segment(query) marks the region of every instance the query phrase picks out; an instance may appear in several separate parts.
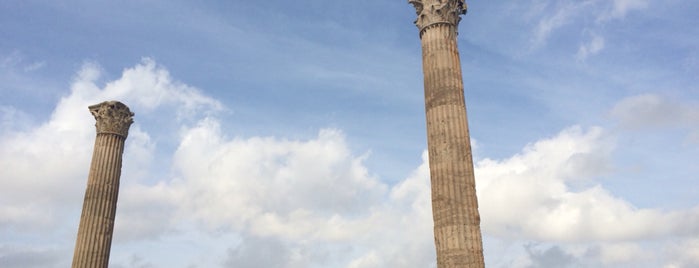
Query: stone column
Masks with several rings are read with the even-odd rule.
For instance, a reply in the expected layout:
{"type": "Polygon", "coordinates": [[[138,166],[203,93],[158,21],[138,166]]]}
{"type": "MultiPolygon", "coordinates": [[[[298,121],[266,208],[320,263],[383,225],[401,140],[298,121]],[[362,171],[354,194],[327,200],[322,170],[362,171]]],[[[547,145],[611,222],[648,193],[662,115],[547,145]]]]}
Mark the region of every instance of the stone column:
{"type": "Polygon", "coordinates": [[[96,120],[96,132],[97,132],[84,201],[75,248],[72,267],[91,268],[104,268],[108,266],[118,194],[124,144],[127,137],[129,128],[133,121],[133,114],[126,105],[116,101],[108,101],[88,107],[90,111],[96,120]]]}
{"type": "Polygon", "coordinates": [[[466,13],[467,8],[464,0],[408,0],[416,7],[417,17],[415,23],[418,28],[422,46],[424,85],[428,146],[435,242],[437,254],[437,263],[439,268],[466,267],[484,267],[480,221],[475,185],[474,172],[464,95],[461,66],[457,45],[457,30],[461,15],[466,13]]]}

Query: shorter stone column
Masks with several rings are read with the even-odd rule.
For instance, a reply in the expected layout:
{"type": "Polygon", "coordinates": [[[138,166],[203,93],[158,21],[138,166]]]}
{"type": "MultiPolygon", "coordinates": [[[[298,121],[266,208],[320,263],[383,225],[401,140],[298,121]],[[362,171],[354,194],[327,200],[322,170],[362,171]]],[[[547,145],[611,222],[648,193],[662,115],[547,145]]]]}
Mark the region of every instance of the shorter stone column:
{"type": "Polygon", "coordinates": [[[72,266],[74,268],[104,268],[108,266],[115,216],[118,194],[124,144],[134,115],[125,104],[115,101],[108,101],[88,107],[90,111],[96,120],[96,129],[97,133],[84,201],[75,248],[72,266]]]}

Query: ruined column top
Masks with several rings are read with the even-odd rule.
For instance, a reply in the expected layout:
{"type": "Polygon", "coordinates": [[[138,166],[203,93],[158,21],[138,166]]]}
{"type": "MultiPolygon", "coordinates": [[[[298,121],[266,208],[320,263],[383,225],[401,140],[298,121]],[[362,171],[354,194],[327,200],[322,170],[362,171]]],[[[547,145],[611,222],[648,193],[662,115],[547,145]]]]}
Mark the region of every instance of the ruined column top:
{"type": "Polygon", "coordinates": [[[461,19],[459,15],[466,14],[467,10],[467,5],[464,0],[408,0],[408,2],[414,6],[418,17],[414,23],[419,29],[421,37],[424,30],[433,25],[438,24],[449,24],[457,28],[461,19]]]}
{"type": "Polygon", "coordinates": [[[130,126],[133,122],[134,113],[124,104],[118,101],[106,101],[88,107],[91,113],[96,118],[96,125],[97,134],[106,133],[116,134],[125,138],[128,136],[128,131],[130,126]]]}

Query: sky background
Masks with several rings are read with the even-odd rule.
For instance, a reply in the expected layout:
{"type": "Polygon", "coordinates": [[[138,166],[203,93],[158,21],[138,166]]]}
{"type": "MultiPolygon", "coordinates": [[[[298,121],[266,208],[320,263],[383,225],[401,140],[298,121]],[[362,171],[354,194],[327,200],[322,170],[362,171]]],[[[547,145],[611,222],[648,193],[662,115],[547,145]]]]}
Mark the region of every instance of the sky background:
{"type": "MultiPolygon", "coordinates": [[[[413,7],[403,0],[205,1],[0,1],[0,267],[65,267],[70,266],[95,136],[94,121],[86,106],[109,100],[121,100],[136,114],[126,144],[110,267],[349,267],[435,267],[427,161],[420,42],[413,7]]],[[[684,0],[560,0],[472,1],[459,27],[458,38],[474,157],[487,267],[699,267],[699,57],[699,1],[684,0]]]]}

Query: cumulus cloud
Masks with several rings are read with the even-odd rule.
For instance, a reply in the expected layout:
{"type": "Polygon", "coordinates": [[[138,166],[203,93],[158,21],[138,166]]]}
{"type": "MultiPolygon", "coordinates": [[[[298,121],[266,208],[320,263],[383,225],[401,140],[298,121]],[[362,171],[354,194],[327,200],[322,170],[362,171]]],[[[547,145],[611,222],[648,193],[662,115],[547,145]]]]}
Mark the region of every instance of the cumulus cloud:
{"type": "Polygon", "coordinates": [[[306,267],[291,263],[292,253],[288,245],[286,245],[280,240],[275,238],[247,237],[237,247],[229,249],[229,256],[224,262],[223,267],[238,267],[245,268],[268,267],[306,267]]]}
{"type": "Polygon", "coordinates": [[[669,246],[663,254],[667,254],[673,258],[672,260],[665,264],[664,268],[676,268],[695,267],[699,265],[699,237],[695,236],[691,238],[676,242],[669,246]]]}
{"type": "Polygon", "coordinates": [[[635,243],[603,243],[569,244],[561,244],[542,242],[526,242],[522,244],[523,252],[519,260],[508,267],[546,268],[569,267],[657,267],[658,265],[653,254],[635,243]],[[632,262],[633,266],[627,266],[632,262]]]}
{"type": "Polygon", "coordinates": [[[194,217],[211,226],[245,226],[258,235],[282,235],[297,238],[312,235],[327,237],[345,236],[341,229],[324,231],[322,223],[313,224],[318,221],[330,221],[334,216],[366,213],[365,209],[385,192],[385,186],[369,174],[362,164],[362,157],[353,157],[344,141],[342,134],[335,130],[322,130],[316,139],[305,142],[260,138],[226,140],[221,132],[219,124],[208,118],[195,127],[184,132],[181,143],[174,156],[175,169],[180,177],[173,182],[172,188],[187,195],[181,198],[184,202],[181,206],[187,209],[189,217],[194,217]]]}
{"type": "MultiPolygon", "coordinates": [[[[671,211],[652,208],[640,208],[610,192],[596,181],[599,176],[616,176],[611,157],[615,142],[612,134],[600,128],[571,127],[550,138],[540,140],[528,145],[519,153],[511,157],[498,160],[484,159],[476,163],[476,175],[482,223],[481,227],[487,240],[511,241],[506,260],[499,260],[497,264],[509,267],[656,267],[669,263],[682,267],[692,267],[692,237],[699,235],[699,207],[671,211]],[[669,248],[668,252],[657,253],[669,248]],[[581,179],[588,183],[578,183],[581,179]]],[[[490,248],[497,251],[502,248],[490,248]]]]}
{"type": "Polygon", "coordinates": [[[5,268],[35,268],[58,267],[64,267],[69,265],[61,255],[68,253],[63,250],[41,248],[11,247],[0,245],[0,264],[5,268]]]}
{"type": "Polygon", "coordinates": [[[525,248],[528,254],[531,261],[530,267],[569,267],[574,261],[575,257],[567,253],[557,246],[553,246],[547,249],[541,250],[537,249],[530,245],[526,245],[525,248]]]}
{"type": "MultiPolygon", "coordinates": [[[[0,234],[15,233],[7,230],[20,229],[24,233],[60,236],[53,244],[63,252],[71,252],[75,237],[54,234],[75,232],[94,136],[94,121],[87,111],[86,106],[108,99],[121,99],[136,112],[136,121],[127,140],[126,155],[117,217],[113,253],[115,267],[168,267],[167,263],[202,263],[200,256],[189,256],[184,248],[201,251],[210,265],[245,267],[261,263],[276,267],[435,267],[435,257],[427,154],[423,153],[423,162],[406,178],[389,186],[364,166],[369,154],[353,152],[341,129],[321,129],[315,137],[292,140],[281,137],[242,137],[228,135],[216,116],[222,105],[194,88],[175,81],[164,68],[147,59],[125,71],[119,79],[99,85],[100,67],[88,63],[75,77],[69,95],[61,99],[48,121],[37,125],[17,127],[10,117],[4,118],[0,146],[0,234]],[[161,108],[178,115],[166,131],[148,128],[139,123],[139,117],[161,119],[161,108]],[[162,148],[156,143],[158,131],[176,134],[174,148],[162,148]],[[158,252],[147,253],[153,246],[173,249],[177,254],[168,254],[167,260],[158,258],[158,252]],[[208,244],[203,248],[187,248],[187,243],[200,240],[203,235],[208,244]],[[168,160],[155,162],[156,155],[168,160]]],[[[668,211],[637,207],[605,189],[596,179],[614,172],[610,159],[615,142],[609,133],[600,128],[570,127],[551,137],[531,143],[518,154],[502,159],[485,158],[476,164],[476,176],[484,236],[513,242],[521,253],[508,267],[548,266],[578,263],[586,257],[607,268],[635,261],[647,252],[638,242],[668,237],[695,236],[699,233],[699,209],[668,211]],[[530,241],[543,241],[546,245],[532,247],[530,241]]],[[[41,251],[37,245],[23,245],[27,250],[11,251],[19,242],[0,243],[0,257],[33,266],[25,252],[47,252],[45,262],[68,263],[70,255],[41,251]]],[[[677,265],[693,264],[692,239],[668,251],[677,256],[677,265]]],[[[638,106],[630,101],[616,113],[622,115],[638,106]]],[[[4,107],[9,111],[19,112],[16,107],[4,107]]]]}
{"type": "Polygon", "coordinates": [[[630,262],[636,260],[647,260],[650,254],[639,245],[634,243],[627,243],[615,243],[603,244],[599,246],[592,249],[596,256],[598,256],[601,262],[602,263],[608,266],[612,266],[616,265],[630,262]]]}
{"type": "MultiPolygon", "coordinates": [[[[57,220],[67,205],[73,207],[81,198],[88,170],[94,136],[94,120],[87,110],[87,106],[107,100],[121,100],[138,112],[160,105],[170,105],[182,113],[205,109],[214,110],[220,109],[220,103],[199,93],[197,89],[182,84],[173,80],[165,69],[149,59],[144,59],[141,63],[132,68],[125,69],[120,79],[102,86],[98,85],[97,81],[102,71],[96,64],[87,63],[76,75],[67,96],[61,98],[48,121],[35,126],[29,126],[22,122],[26,116],[3,116],[2,130],[0,144],[0,183],[3,187],[0,197],[0,226],[4,226],[22,229],[31,228],[44,228],[57,220]]],[[[137,119],[131,131],[125,150],[135,157],[124,161],[130,163],[134,160],[147,163],[154,149],[154,145],[147,134],[141,130],[137,119]]],[[[25,115],[16,107],[2,107],[6,111],[10,111],[14,114],[25,115]]],[[[125,173],[134,172],[126,168],[125,173]]]]}
{"type": "MultiPolygon", "coordinates": [[[[100,85],[102,69],[94,63],[88,63],[76,74],[68,95],[60,100],[49,119],[42,124],[19,127],[12,117],[3,117],[3,130],[0,150],[1,168],[0,222],[5,232],[13,228],[22,228],[24,233],[50,233],[56,230],[73,234],[78,217],[94,138],[94,121],[85,107],[109,99],[121,100],[136,112],[136,122],[131,128],[126,148],[119,205],[115,234],[115,243],[129,246],[140,241],[165,239],[169,236],[187,236],[201,232],[238,234],[246,238],[242,244],[229,250],[228,262],[245,259],[256,245],[283,245],[291,249],[287,259],[291,263],[320,263],[331,257],[337,265],[353,263],[360,264],[372,259],[377,263],[405,267],[428,267],[434,259],[431,241],[430,214],[426,164],[415,175],[390,189],[367,170],[363,163],[368,155],[352,153],[341,131],[332,129],[321,130],[316,138],[305,140],[290,140],[272,137],[229,137],[221,129],[214,112],[223,108],[217,101],[203,95],[195,88],[176,82],[165,69],[146,58],[139,64],[125,70],[119,79],[100,85]],[[172,158],[171,166],[151,179],[154,155],[160,149],[152,137],[155,130],[143,127],[138,121],[151,116],[161,109],[168,109],[169,114],[180,114],[170,132],[178,133],[175,151],[160,153],[172,158]],[[198,122],[189,126],[190,118],[198,122]]],[[[114,259],[114,265],[157,266],[158,259],[134,259],[114,259]]],[[[74,242],[68,234],[57,241],[62,249],[70,251],[74,242]]],[[[114,256],[136,256],[122,252],[115,246],[114,256]]],[[[2,107],[16,114],[22,113],[15,107],[2,107]]],[[[69,261],[67,253],[61,261],[69,261]]]]}
{"type": "Polygon", "coordinates": [[[210,233],[234,233],[244,236],[242,244],[230,249],[225,265],[236,263],[256,263],[253,259],[266,258],[264,262],[284,263],[274,267],[307,267],[312,264],[321,266],[330,258],[335,265],[357,267],[427,267],[435,261],[431,235],[431,213],[427,163],[423,164],[408,178],[390,189],[369,173],[362,163],[366,156],[351,154],[342,132],[331,129],[321,130],[316,138],[305,141],[258,137],[247,138],[225,137],[216,119],[206,118],[194,127],[183,131],[180,144],[174,156],[174,179],[149,187],[126,190],[127,207],[140,208],[136,210],[124,209],[115,233],[139,237],[134,233],[133,224],[148,232],[147,226],[159,226],[149,232],[162,232],[168,229],[190,231],[192,227],[184,223],[191,222],[210,233]],[[260,256],[263,251],[283,246],[284,250],[271,257],[260,256]],[[140,211],[153,206],[154,217],[139,217],[140,211]],[[136,199],[140,196],[153,197],[136,199]]]}
{"type": "Polygon", "coordinates": [[[497,161],[485,159],[476,164],[477,184],[481,207],[482,227],[488,234],[506,237],[532,239],[544,241],[576,242],[597,241],[632,241],[656,238],[669,235],[682,235],[698,231],[688,222],[696,223],[699,219],[699,210],[667,212],[661,210],[638,208],[621,198],[615,196],[599,184],[573,191],[570,181],[580,177],[592,178],[610,171],[609,160],[612,145],[601,128],[593,128],[586,131],[579,127],[573,127],[563,131],[553,138],[541,140],[526,147],[523,152],[510,158],[497,161]]]}

